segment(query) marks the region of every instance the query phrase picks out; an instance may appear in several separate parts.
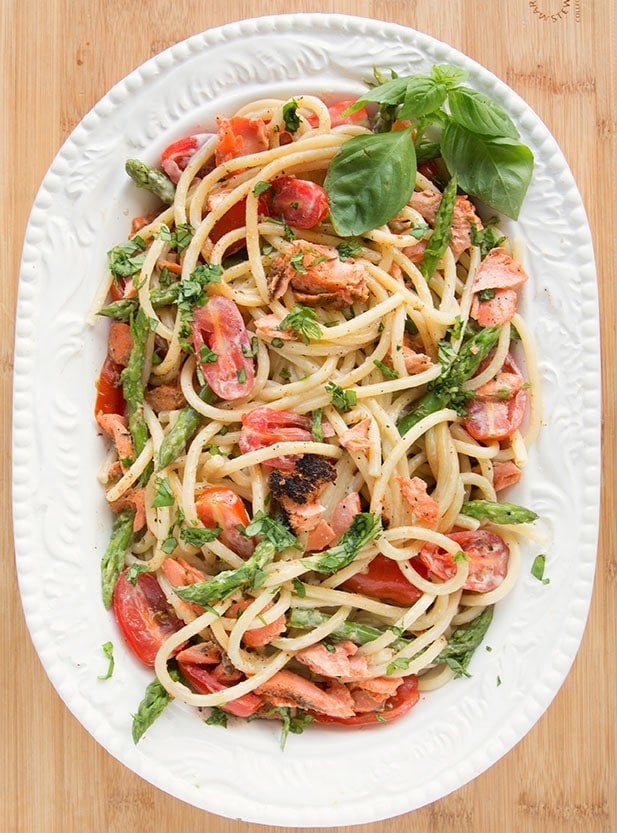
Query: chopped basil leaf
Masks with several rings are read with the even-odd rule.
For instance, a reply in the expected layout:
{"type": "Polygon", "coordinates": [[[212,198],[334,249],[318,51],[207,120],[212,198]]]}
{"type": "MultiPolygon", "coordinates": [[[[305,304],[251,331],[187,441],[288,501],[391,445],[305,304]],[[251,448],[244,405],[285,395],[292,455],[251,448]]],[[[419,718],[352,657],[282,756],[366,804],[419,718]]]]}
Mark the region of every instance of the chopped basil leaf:
{"type": "Polygon", "coordinates": [[[98,675],[98,679],[103,680],[107,680],[112,676],[114,669],[115,664],[114,660],[113,651],[113,643],[109,641],[104,643],[101,647],[105,656],[109,660],[108,668],[106,673],[102,675],[98,675]]]}
{"type": "Polygon", "coordinates": [[[175,503],[175,497],[168,480],[165,476],[164,478],[156,478],[155,482],[156,488],[156,495],[154,500],[151,504],[152,508],[156,508],[170,506],[175,503]]]}
{"type": "Polygon", "coordinates": [[[545,564],[546,560],[546,556],[543,554],[539,554],[535,558],[531,568],[531,575],[535,578],[540,581],[544,584],[550,583],[550,579],[544,577],[545,564]]]}
{"type": "Polygon", "coordinates": [[[331,381],[324,386],[326,390],[331,396],[333,406],[340,412],[346,412],[348,411],[357,404],[357,393],[353,390],[345,390],[331,381]]]}

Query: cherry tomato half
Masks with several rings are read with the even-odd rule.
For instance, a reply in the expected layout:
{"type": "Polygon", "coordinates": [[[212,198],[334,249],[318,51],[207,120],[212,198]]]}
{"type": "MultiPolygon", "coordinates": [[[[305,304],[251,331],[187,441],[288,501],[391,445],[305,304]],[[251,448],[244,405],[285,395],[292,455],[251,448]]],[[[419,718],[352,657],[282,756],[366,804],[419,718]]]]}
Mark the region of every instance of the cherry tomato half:
{"type": "Polygon", "coordinates": [[[473,438],[481,442],[499,441],[509,438],[521,425],[525,414],[527,398],[525,390],[520,390],[514,397],[505,401],[483,401],[479,399],[473,399],[467,405],[466,415],[463,420],[463,426],[473,438]]]}
{"type": "Polygon", "coordinates": [[[123,638],[138,659],[148,666],[153,666],[157,652],[166,639],[184,625],[176,616],[168,604],[164,593],[155,577],[150,573],[139,573],[134,586],[126,577],[126,571],[122,571],[113,592],[113,608],[116,620],[123,638]]]}
{"type": "Polygon", "coordinates": [[[299,179],[289,176],[284,176],[273,179],[270,190],[266,193],[268,200],[268,212],[270,216],[283,218],[286,223],[297,228],[306,229],[312,228],[320,222],[327,216],[329,209],[328,199],[325,191],[320,185],[308,180],[299,179]]]}
{"type": "Polygon", "coordinates": [[[204,377],[211,388],[221,399],[233,400],[248,396],[253,390],[255,379],[255,371],[250,340],[243,319],[237,306],[232,300],[219,296],[212,296],[205,305],[195,310],[192,331],[193,346],[204,377]]]}
{"type": "MultiPolygon", "coordinates": [[[[183,677],[196,692],[203,694],[208,694],[224,690],[229,687],[220,682],[216,677],[202,666],[186,662],[179,658],[178,665],[183,677]]],[[[263,703],[262,697],[250,692],[220,706],[222,710],[239,717],[249,717],[259,710],[263,703]]]]}
{"type": "Polygon", "coordinates": [[[95,404],[95,416],[100,413],[107,414],[124,414],[125,406],[125,401],[123,395],[123,391],[120,380],[122,369],[119,365],[115,364],[107,354],[96,383],[97,394],[95,404]]]}
{"type": "MultiPolygon", "coordinates": [[[[503,581],[507,573],[509,557],[509,548],[500,536],[487,530],[453,532],[447,536],[458,543],[469,559],[469,575],[462,589],[484,593],[496,589],[503,581]]],[[[456,565],[451,554],[443,551],[433,544],[426,544],[419,553],[419,557],[433,574],[444,581],[453,577],[456,571],[456,565]]]]}
{"type": "MultiPolygon", "coordinates": [[[[311,422],[308,417],[299,415],[289,411],[279,411],[265,406],[256,408],[242,416],[242,429],[239,440],[240,449],[244,453],[270,446],[278,442],[297,442],[312,441],[311,422]]],[[[296,457],[292,456],[283,456],[264,461],[263,465],[289,471],[294,468],[296,457]]]]}
{"type": "Polygon", "coordinates": [[[249,524],[250,520],[243,502],[235,492],[225,487],[210,486],[198,493],[196,501],[196,511],[202,523],[209,528],[220,527],[222,531],[220,537],[222,542],[239,555],[246,558],[252,554],[254,547],[252,539],[244,536],[237,530],[238,525],[245,527],[249,524]]]}
{"type": "Polygon", "coordinates": [[[343,583],[342,589],[387,602],[409,606],[415,603],[421,596],[422,592],[407,580],[395,562],[379,553],[370,563],[367,570],[356,574],[343,583]]]}
{"type": "Polygon", "coordinates": [[[393,696],[386,701],[383,711],[362,713],[349,718],[338,718],[311,712],[316,722],[320,723],[333,724],[355,728],[365,726],[378,726],[383,722],[391,722],[404,715],[414,707],[419,699],[417,677],[413,676],[406,677],[393,696]]]}

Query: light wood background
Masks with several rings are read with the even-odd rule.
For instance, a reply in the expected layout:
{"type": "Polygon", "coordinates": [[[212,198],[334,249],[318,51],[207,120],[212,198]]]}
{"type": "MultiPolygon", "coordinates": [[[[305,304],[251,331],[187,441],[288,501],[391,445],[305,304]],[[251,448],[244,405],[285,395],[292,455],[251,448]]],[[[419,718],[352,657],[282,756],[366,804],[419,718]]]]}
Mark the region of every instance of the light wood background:
{"type": "Polygon", "coordinates": [[[464,833],[611,833],[617,829],[615,713],[617,668],[615,594],[617,563],[615,552],[615,372],[617,277],[614,272],[617,66],[617,4],[612,0],[334,0],[323,2],[283,0],[143,0],[135,4],[121,0],[1,0],[2,120],[0,134],[2,229],[0,236],[0,476],[4,486],[1,497],[0,622],[2,715],[0,722],[0,832],[5,833],[154,833],[166,831],[229,833],[263,828],[220,819],[175,800],[138,778],[100,748],[66,709],[45,676],[25,629],[14,573],[10,504],[10,419],[14,305],[23,232],[35,191],[55,152],[78,121],[113,84],[153,54],[197,31],[246,17],[296,11],[330,11],[386,19],[414,27],[452,44],[496,73],[528,101],[556,136],[579,183],[594,233],[599,272],[603,326],[605,445],[603,524],[596,589],[587,631],[573,670],[547,713],[525,739],[492,769],[456,793],[410,815],[362,828],[365,832],[464,833]]]}

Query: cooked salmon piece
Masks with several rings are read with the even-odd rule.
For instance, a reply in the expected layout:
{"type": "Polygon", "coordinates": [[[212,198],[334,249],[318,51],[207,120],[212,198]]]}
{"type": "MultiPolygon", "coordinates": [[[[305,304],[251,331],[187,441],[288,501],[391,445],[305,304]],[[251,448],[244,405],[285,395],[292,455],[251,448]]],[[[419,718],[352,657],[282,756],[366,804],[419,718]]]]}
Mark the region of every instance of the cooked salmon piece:
{"type": "Polygon", "coordinates": [[[134,455],[133,445],[126,418],[118,414],[105,414],[101,412],[95,417],[99,426],[114,442],[118,456],[124,470],[126,467],[123,461],[128,461],[133,459],[134,455]]]}
{"type": "Polygon", "coordinates": [[[510,400],[523,387],[524,379],[520,372],[510,372],[502,370],[496,374],[494,378],[490,380],[475,391],[476,397],[484,401],[510,400]]]}
{"type": "Polygon", "coordinates": [[[321,519],[318,523],[315,528],[310,531],[307,538],[306,547],[306,552],[318,552],[330,546],[335,541],[337,537],[332,528],[325,520],[321,519]]]}
{"type": "Polygon", "coordinates": [[[522,475],[521,469],[512,461],[503,461],[493,463],[493,485],[496,492],[500,491],[508,487],[517,483],[520,479],[522,475]]]}
{"type": "MultiPolygon", "coordinates": [[[[483,225],[475,210],[475,206],[470,202],[466,196],[460,195],[456,197],[451,230],[450,247],[455,257],[457,257],[472,246],[471,229],[471,223],[479,230],[483,229],[483,225]]],[[[435,219],[443,195],[427,190],[420,192],[414,192],[409,203],[429,224],[434,225],[435,219]]]]}
{"type": "Polygon", "coordinates": [[[181,388],[179,376],[174,382],[150,388],[145,393],[145,399],[155,412],[175,410],[185,407],[187,403],[181,388]]]}
{"type": "Polygon", "coordinates": [[[276,314],[269,314],[255,321],[255,328],[259,334],[269,338],[279,338],[284,341],[296,340],[296,335],[290,329],[280,330],[279,326],[282,320],[276,314]]]}
{"type": "Polygon", "coordinates": [[[424,240],[421,240],[416,243],[402,249],[402,253],[414,264],[419,264],[423,259],[426,246],[428,241],[424,240]]]}
{"type": "Polygon", "coordinates": [[[370,442],[368,438],[368,433],[371,423],[370,418],[366,418],[356,424],[344,432],[340,438],[340,444],[351,453],[365,451],[370,448],[370,442]]]}
{"type": "Polygon", "coordinates": [[[419,477],[407,478],[409,477],[395,476],[395,480],[399,486],[403,497],[411,509],[415,520],[418,524],[430,527],[434,527],[438,521],[439,513],[439,505],[432,497],[427,494],[427,484],[419,477]]]}
{"type": "MultiPolygon", "coordinates": [[[[207,577],[202,571],[190,564],[182,558],[168,558],[161,564],[161,570],[169,582],[173,587],[185,586],[205,581],[207,577]]],[[[178,598],[175,603],[178,611],[183,614],[191,612],[197,616],[204,612],[204,608],[198,604],[186,602],[178,598]]]]}
{"type": "Polygon", "coordinates": [[[133,509],[135,513],[133,524],[133,531],[137,532],[143,528],[146,524],[145,505],[144,496],[145,492],[145,488],[135,488],[129,490],[117,500],[110,503],[110,508],[114,513],[118,513],[128,509],[133,509]]]}
{"type": "Polygon", "coordinates": [[[296,654],[295,659],[309,667],[311,671],[322,676],[343,680],[366,676],[368,672],[368,663],[364,656],[356,656],[359,647],[350,641],[343,641],[335,644],[332,651],[328,649],[322,644],[316,644],[300,651],[296,654]]]}
{"type": "Polygon", "coordinates": [[[119,366],[124,367],[128,364],[133,346],[133,340],[130,331],[129,325],[123,322],[116,321],[112,321],[110,328],[108,340],[108,354],[112,361],[119,366]]]}
{"type": "Polygon", "coordinates": [[[255,693],[260,695],[274,706],[293,707],[298,707],[304,710],[309,710],[334,717],[346,718],[354,715],[352,700],[348,692],[341,686],[325,690],[301,676],[292,672],[284,670],[276,673],[272,678],[255,689],[255,693]]]}
{"type": "Polygon", "coordinates": [[[316,528],[320,522],[325,511],[325,507],[316,501],[308,503],[300,504],[296,503],[288,498],[282,497],[279,502],[285,511],[290,524],[295,533],[310,532],[316,528]]]}
{"type": "Polygon", "coordinates": [[[236,116],[231,118],[217,117],[218,133],[218,144],[216,149],[215,160],[217,165],[235,158],[260,152],[268,149],[269,145],[267,129],[263,120],[259,118],[249,118],[236,116]]]}
{"type": "Polygon", "coordinates": [[[178,653],[176,657],[178,660],[198,665],[218,665],[221,661],[222,652],[219,646],[213,641],[205,641],[195,645],[189,646],[178,653]]]}
{"type": "Polygon", "coordinates": [[[362,264],[351,258],[341,261],[337,250],[332,247],[299,241],[295,241],[291,246],[288,254],[274,259],[271,264],[268,279],[268,287],[272,298],[276,299],[282,297],[290,286],[295,297],[300,303],[315,306],[342,308],[347,307],[358,301],[367,301],[369,294],[367,283],[367,274],[362,264]]]}
{"type": "MultiPolygon", "coordinates": [[[[242,640],[246,646],[251,648],[262,647],[268,644],[278,637],[286,628],[286,617],[282,614],[271,623],[263,626],[249,629],[243,635],[242,640]]],[[[228,610],[226,615],[232,618],[239,616],[241,612],[247,609],[254,600],[253,598],[248,598],[233,603],[228,610]]],[[[273,604],[269,603],[262,611],[262,614],[272,608],[273,604]]]]}
{"type": "Polygon", "coordinates": [[[359,494],[355,491],[350,493],[340,500],[334,508],[332,513],[331,524],[333,531],[338,538],[344,534],[350,527],[356,515],[361,512],[361,506],[359,494]]]}
{"type": "Polygon", "coordinates": [[[403,678],[387,677],[377,677],[357,682],[350,686],[350,690],[356,713],[365,713],[382,710],[388,699],[393,696],[403,682],[403,678]]]}
{"type": "Polygon", "coordinates": [[[496,289],[494,296],[490,299],[480,301],[478,293],[474,295],[470,312],[470,317],[477,321],[482,327],[497,326],[503,325],[513,318],[517,310],[517,302],[518,300],[516,291],[512,289],[496,289]]]}
{"type": "Polygon", "coordinates": [[[528,276],[520,263],[509,256],[502,247],[496,247],[491,250],[479,265],[474,278],[473,287],[474,293],[487,289],[517,289],[527,281],[528,276]]]}
{"type": "Polygon", "coordinates": [[[287,498],[297,504],[303,504],[315,502],[328,484],[336,480],[336,465],[331,459],[312,454],[306,454],[299,457],[295,462],[294,468],[290,471],[275,469],[269,474],[269,485],[274,497],[280,502],[287,498]]]}

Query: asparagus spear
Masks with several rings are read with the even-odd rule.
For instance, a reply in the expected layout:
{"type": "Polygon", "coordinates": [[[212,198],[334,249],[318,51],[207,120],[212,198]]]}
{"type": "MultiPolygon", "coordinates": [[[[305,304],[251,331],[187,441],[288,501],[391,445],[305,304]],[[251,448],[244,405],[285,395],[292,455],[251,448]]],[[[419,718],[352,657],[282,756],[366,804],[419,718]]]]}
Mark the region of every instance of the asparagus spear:
{"type": "Polygon", "coordinates": [[[334,573],[351,563],[357,556],[363,547],[379,535],[382,529],[381,524],[381,519],[370,513],[363,512],[356,515],[351,525],[341,538],[339,543],[319,554],[302,559],[302,563],[314,571],[321,573],[334,573]]]}
{"type": "Polygon", "coordinates": [[[474,500],[463,503],[461,510],[462,514],[478,519],[486,519],[498,524],[502,524],[507,525],[512,524],[527,523],[535,521],[538,517],[536,513],[521,506],[515,504],[504,502],[502,503],[485,500],[474,500]]]}
{"type": "Polygon", "coordinates": [[[262,584],[266,576],[264,569],[273,559],[276,551],[274,545],[268,541],[262,541],[257,545],[253,554],[242,566],[235,570],[223,571],[209,580],[182,587],[173,587],[176,594],[182,599],[205,607],[215,601],[224,599],[239,589],[256,589],[262,584]]]}
{"type": "MultiPolygon", "coordinates": [[[[143,698],[138,707],[137,713],[133,715],[132,732],[132,737],[135,744],[137,743],[145,732],[162,712],[170,700],[172,699],[158,679],[154,679],[147,687],[143,698]]],[[[175,681],[179,681],[178,671],[170,667],[169,671],[170,675],[175,681]]]]}
{"type": "Polygon", "coordinates": [[[161,171],[148,165],[140,160],[134,159],[128,159],[125,164],[125,169],[130,178],[135,182],[137,186],[150,191],[160,198],[165,204],[171,205],[174,201],[176,188],[172,181],[161,171]]]}
{"type": "MultiPolygon", "coordinates": [[[[330,635],[345,640],[349,640],[357,644],[363,645],[376,639],[383,635],[386,631],[368,625],[347,621],[343,621],[330,635]]],[[[291,627],[303,629],[315,628],[325,623],[331,617],[314,609],[292,608],[287,624],[291,627]]],[[[399,638],[390,646],[398,650],[410,644],[408,640],[399,638]]]]}
{"type": "Polygon", "coordinates": [[[135,454],[139,455],[145,446],[148,436],[148,431],[143,412],[144,390],[144,383],[142,379],[145,357],[145,349],[149,331],[149,322],[144,311],[140,308],[131,320],[130,326],[133,345],[129,361],[121,376],[124,398],[127,404],[129,429],[133,440],[135,454]]]}
{"type": "MultiPolygon", "coordinates": [[[[113,302],[99,310],[98,314],[104,316],[116,319],[122,321],[129,321],[131,316],[135,313],[138,307],[138,299],[122,299],[113,302]]],[[[177,303],[180,282],[175,282],[168,287],[151,289],[150,296],[153,307],[156,308],[172,304],[177,303]]]]}
{"type": "Polygon", "coordinates": [[[450,345],[444,342],[440,346],[440,356],[442,371],[439,377],[430,384],[428,392],[417,402],[409,413],[399,421],[397,426],[400,434],[404,434],[426,416],[444,407],[452,407],[464,413],[465,403],[468,397],[461,385],[476,373],[481,363],[488,355],[499,339],[500,327],[488,327],[480,330],[464,340],[458,353],[454,353],[450,345]]]}
{"type": "Polygon", "coordinates": [[[135,512],[131,510],[127,510],[115,516],[109,543],[101,562],[102,597],[106,608],[110,607],[114,588],[119,575],[123,567],[126,552],[132,540],[133,532],[133,524],[135,512]]]}
{"type": "MultiPolygon", "coordinates": [[[[181,410],[176,422],[162,441],[157,460],[157,468],[161,469],[173,462],[185,449],[187,444],[193,437],[202,419],[201,415],[190,406],[181,410]]],[[[200,391],[199,396],[206,404],[212,404],[217,398],[209,386],[205,384],[200,391]]]]}
{"type": "Polygon", "coordinates": [[[475,619],[464,627],[456,629],[449,638],[446,646],[436,659],[436,663],[445,662],[455,672],[456,676],[470,676],[467,671],[472,655],[484,638],[493,617],[493,606],[489,606],[475,619]]]}
{"type": "Polygon", "coordinates": [[[456,198],[457,190],[456,176],[453,176],[444,191],[436,214],[433,233],[426,247],[422,262],[419,267],[421,272],[427,281],[432,277],[438,262],[443,255],[451,239],[451,229],[456,198]]]}
{"type": "Polygon", "coordinates": [[[200,414],[191,407],[187,407],[181,410],[177,420],[163,440],[160,447],[157,460],[157,468],[160,469],[166,467],[181,455],[199,427],[202,418],[200,414]]]}

